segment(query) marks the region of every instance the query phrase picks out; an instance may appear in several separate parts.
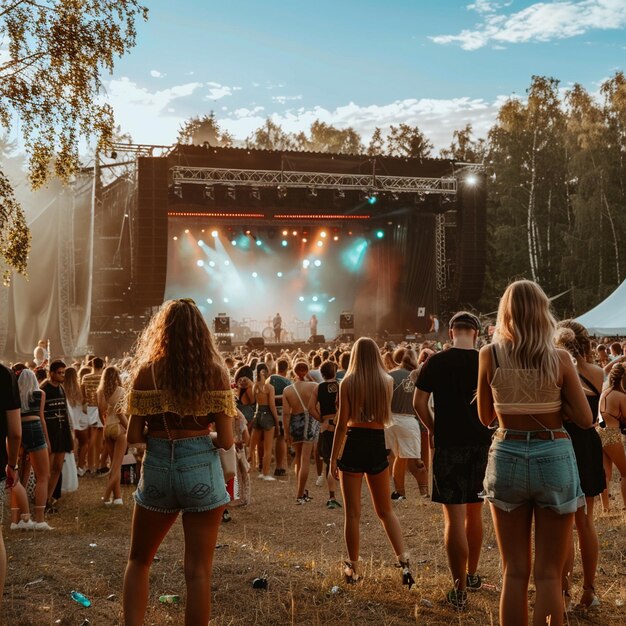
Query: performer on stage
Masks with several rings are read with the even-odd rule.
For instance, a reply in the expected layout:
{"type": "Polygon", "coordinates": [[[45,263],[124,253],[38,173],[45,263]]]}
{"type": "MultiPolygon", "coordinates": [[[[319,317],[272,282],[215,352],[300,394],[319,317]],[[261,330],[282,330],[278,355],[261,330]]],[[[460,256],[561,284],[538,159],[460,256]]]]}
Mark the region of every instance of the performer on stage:
{"type": "Polygon", "coordinates": [[[310,322],[310,335],[315,337],[318,333],[318,320],[315,314],[314,313],[311,317],[310,322]]]}
{"type": "Polygon", "coordinates": [[[275,342],[278,343],[281,341],[282,321],[282,317],[281,319],[280,313],[277,313],[272,322],[275,338],[275,342]]]}

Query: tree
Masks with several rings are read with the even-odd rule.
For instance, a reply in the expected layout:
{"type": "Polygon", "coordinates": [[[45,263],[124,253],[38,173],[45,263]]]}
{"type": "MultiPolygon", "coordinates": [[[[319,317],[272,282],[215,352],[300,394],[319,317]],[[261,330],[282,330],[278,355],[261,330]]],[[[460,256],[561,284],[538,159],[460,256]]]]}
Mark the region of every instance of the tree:
{"type": "Polygon", "coordinates": [[[296,147],[294,137],[284,131],[280,125],[274,122],[271,118],[267,118],[263,126],[259,128],[246,140],[246,144],[252,148],[267,150],[291,150],[296,147]]]}
{"type": "MultiPolygon", "coordinates": [[[[21,120],[19,129],[28,157],[29,177],[33,188],[42,187],[53,173],[67,182],[79,166],[78,144],[81,138],[95,138],[99,150],[109,144],[114,125],[112,108],[102,100],[102,75],[113,70],[115,60],[135,45],[137,19],[147,19],[147,9],[136,0],[33,1],[21,0],[5,0],[0,6],[0,37],[7,60],[0,63],[0,125],[10,132],[15,119],[21,120]]],[[[21,207],[15,200],[8,180],[3,175],[0,187],[0,230],[3,235],[0,241],[0,256],[8,266],[25,274],[30,243],[30,237],[21,207]]],[[[11,274],[5,271],[5,282],[11,274]]]]}
{"type": "Polygon", "coordinates": [[[389,134],[387,138],[387,153],[391,156],[407,157],[423,159],[428,158],[431,154],[433,147],[432,143],[417,126],[412,126],[402,123],[397,126],[391,125],[389,134]]]}
{"type": "Polygon", "coordinates": [[[339,129],[333,126],[317,120],[311,124],[307,148],[312,151],[339,154],[359,154],[363,152],[363,147],[360,135],[351,127],[344,129],[339,129]]]}
{"type": "Polygon", "coordinates": [[[484,139],[480,138],[476,140],[473,139],[473,130],[472,125],[468,123],[463,129],[453,131],[453,140],[449,148],[440,150],[441,157],[461,162],[470,163],[481,163],[485,160],[487,149],[487,145],[484,139]]]}
{"type": "Polygon", "coordinates": [[[228,131],[222,131],[213,111],[208,115],[193,117],[186,121],[180,128],[178,134],[177,141],[182,144],[203,145],[208,142],[211,146],[231,147],[233,143],[233,139],[228,131]]]}
{"type": "Polygon", "coordinates": [[[368,156],[376,156],[384,154],[385,140],[379,127],[376,127],[368,145],[366,152],[368,156]]]}

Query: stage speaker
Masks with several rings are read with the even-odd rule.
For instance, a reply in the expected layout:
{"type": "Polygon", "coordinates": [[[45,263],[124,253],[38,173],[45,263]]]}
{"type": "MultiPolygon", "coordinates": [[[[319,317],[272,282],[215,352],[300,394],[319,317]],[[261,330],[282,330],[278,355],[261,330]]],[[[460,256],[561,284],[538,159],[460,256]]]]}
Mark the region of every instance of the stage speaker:
{"type": "Polygon", "coordinates": [[[246,347],[251,348],[263,348],[265,344],[265,341],[263,337],[250,337],[246,343],[246,347]]]}
{"type": "Polygon", "coordinates": [[[308,340],[308,343],[325,343],[325,336],[323,335],[311,335],[308,340]]]}
{"type": "Polygon", "coordinates": [[[344,312],[340,314],[340,329],[354,329],[354,318],[352,312],[344,312]]]}
{"type": "Polygon", "coordinates": [[[230,317],[221,315],[214,318],[214,327],[215,333],[230,333],[230,317]]]}

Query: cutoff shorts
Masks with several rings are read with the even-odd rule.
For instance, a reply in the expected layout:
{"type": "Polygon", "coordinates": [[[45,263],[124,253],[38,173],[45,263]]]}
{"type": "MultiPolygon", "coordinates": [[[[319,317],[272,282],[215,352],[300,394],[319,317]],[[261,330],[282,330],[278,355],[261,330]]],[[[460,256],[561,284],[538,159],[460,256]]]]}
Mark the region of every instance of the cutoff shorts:
{"type": "Polygon", "coordinates": [[[327,465],[330,465],[330,458],[332,453],[332,449],[334,440],[334,431],[327,430],[320,433],[319,437],[318,446],[318,451],[319,455],[327,465]]]}
{"type": "Polygon", "coordinates": [[[41,422],[38,418],[38,420],[22,421],[22,446],[27,453],[34,452],[47,448],[47,445],[41,422]]]}
{"type": "Polygon", "coordinates": [[[375,475],[385,470],[389,465],[387,455],[384,430],[380,429],[349,427],[341,456],[337,464],[338,469],[344,472],[355,473],[365,473],[371,475],[375,475]]]}
{"type": "Polygon", "coordinates": [[[317,440],[320,429],[320,423],[316,420],[307,412],[303,413],[292,414],[289,424],[290,435],[293,443],[313,442],[317,440]]]}
{"type": "Polygon", "coordinates": [[[169,514],[179,512],[186,513],[210,511],[226,504],[231,500],[226,490],[223,472],[217,449],[213,444],[210,436],[196,437],[172,440],[148,437],[146,452],[143,459],[142,475],[134,495],[136,504],[151,511],[169,514]]]}
{"type": "Polygon", "coordinates": [[[104,426],[100,419],[98,410],[97,406],[87,406],[87,420],[89,427],[96,428],[103,428],[104,426]]]}
{"type": "Polygon", "coordinates": [[[421,458],[421,434],[418,421],[416,417],[412,415],[398,414],[392,414],[390,423],[385,429],[385,433],[386,447],[392,451],[397,458],[416,459],[421,458]]]}
{"type": "Polygon", "coordinates": [[[436,447],[433,454],[432,469],[432,501],[444,504],[472,504],[481,502],[480,493],[483,487],[489,449],[489,445],[480,444],[464,446],[436,447]]]}
{"type": "MultiPolygon", "coordinates": [[[[490,449],[482,497],[500,509],[510,512],[522,505],[531,503],[542,508],[549,508],[560,514],[574,513],[579,507],[586,505],[581,487],[573,448],[569,438],[549,440],[538,439],[516,440],[495,438],[490,449]]],[[[507,430],[507,432],[525,435],[524,431],[507,430]]],[[[566,432],[564,428],[558,431],[566,432]]]]}
{"type": "Polygon", "coordinates": [[[262,405],[257,407],[257,410],[254,416],[253,427],[265,431],[269,430],[276,426],[274,419],[269,406],[262,405]]]}

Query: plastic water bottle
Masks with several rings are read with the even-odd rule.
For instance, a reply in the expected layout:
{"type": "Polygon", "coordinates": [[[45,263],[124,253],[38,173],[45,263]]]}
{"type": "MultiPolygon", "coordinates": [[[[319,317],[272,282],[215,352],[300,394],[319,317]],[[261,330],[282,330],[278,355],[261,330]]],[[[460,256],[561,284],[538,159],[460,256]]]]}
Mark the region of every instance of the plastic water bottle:
{"type": "Polygon", "coordinates": [[[180,596],[178,595],[172,595],[166,594],[168,595],[161,595],[159,598],[159,602],[164,603],[175,604],[179,602],[180,600],[180,596]]]}
{"type": "Polygon", "coordinates": [[[91,601],[84,595],[79,592],[75,591],[72,591],[70,595],[73,600],[85,607],[90,607],[91,605],[91,601]]]}

